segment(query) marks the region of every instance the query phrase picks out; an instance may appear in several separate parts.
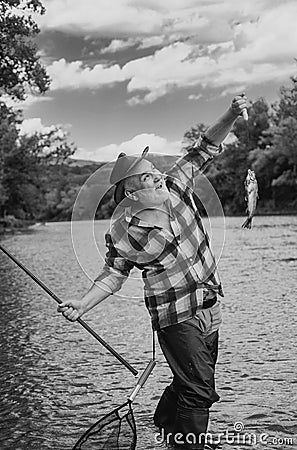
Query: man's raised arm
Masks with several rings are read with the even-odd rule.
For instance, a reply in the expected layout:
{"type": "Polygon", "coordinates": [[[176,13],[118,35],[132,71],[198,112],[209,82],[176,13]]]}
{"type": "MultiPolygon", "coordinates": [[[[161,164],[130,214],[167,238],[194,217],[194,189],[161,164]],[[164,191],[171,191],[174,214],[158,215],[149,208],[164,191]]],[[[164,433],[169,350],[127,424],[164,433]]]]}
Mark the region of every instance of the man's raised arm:
{"type": "Polygon", "coordinates": [[[242,115],[243,111],[247,108],[247,100],[245,95],[238,95],[233,99],[231,104],[227,111],[215,121],[213,125],[208,128],[204,135],[201,135],[191,149],[184,155],[178,159],[171,169],[167,170],[167,175],[178,179],[183,183],[192,187],[194,182],[194,178],[200,173],[203,172],[211,160],[217,155],[221,153],[223,149],[221,144],[231,130],[238,117],[242,115]]]}
{"type": "Polygon", "coordinates": [[[241,96],[236,96],[232,101],[231,105],[225,113],[220,117],[217,120],[213,125],[209,127],[205,133],[206,139],[210,141],[214,146],[219,146],[227,136],[231,130],[238,116],[242,115],[243,111],[247,108],[246,97],[245,95],[241,96]]]}

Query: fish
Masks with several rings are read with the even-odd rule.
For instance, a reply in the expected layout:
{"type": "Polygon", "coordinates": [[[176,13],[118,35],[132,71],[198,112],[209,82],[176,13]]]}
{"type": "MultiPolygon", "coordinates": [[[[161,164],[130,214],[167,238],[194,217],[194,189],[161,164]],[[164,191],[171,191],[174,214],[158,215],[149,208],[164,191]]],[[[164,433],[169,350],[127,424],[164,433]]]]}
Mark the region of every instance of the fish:
{"type": "Polygon", "coordinates": [[[245,199],[247,203],[247,207],[246,212],[247,210],[248,217],[242,225],[242,228],[246,228],[251,229],[252,224],[252,220],[254,216],[257,204],[258,197],[258,184],[254,170],[248,169],[247,175],[244,183],[245,189],[245,199]]]}

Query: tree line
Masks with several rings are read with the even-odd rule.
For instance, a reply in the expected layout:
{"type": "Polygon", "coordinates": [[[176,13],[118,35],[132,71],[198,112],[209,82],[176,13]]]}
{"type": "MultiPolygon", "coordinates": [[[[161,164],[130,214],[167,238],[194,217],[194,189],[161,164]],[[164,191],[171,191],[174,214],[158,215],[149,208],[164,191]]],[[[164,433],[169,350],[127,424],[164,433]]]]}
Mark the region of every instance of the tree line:
{"type": "MultiPolygon", "coordinates": [[[[235,124],[233,130],[235,140],[227,145],[224,152],[208,167],[206,174],[218,193],[226,214],[243,214],[245,207],[244,190],[243,185],[248,168],[255,171],[259,187],[259,196],[258,213],[297,213],[297,77],[291,77],[289,86],[281,86],[279,93],[279,101],[269,106],[264,97],[252,102],[248,110],[249,118],[247,122],[239,119],[235,124]]],[[[205,124],[198,124],[185,133],[184,137],[185,143],[184,150],[190,149],[200,132],[205,130],[205,124]]]]}
{"type": "MultiPolygon", "coordinates": [[[[39,0],[10,0],[0,2],[0,208],[0,229],[6,226],[20,225],[27,222],[57,220],[70,220],[73,206],[80,188],[91,174],[100,167],[100,163],[90,162],[84,165],[76,165],[70,157],[75,155],[76,145],[69,140],[67,132],[61,127],[51,127],[49,131],[26,135],[21,133],[22,111],[8,106],[8,100],[17,100],[21,103],[28,93],[39,94],[46,92],[50,85],[50,79],[40,61],[34,39],[39,32],[38,28],[32,17],[32,13],[44,14],[44,8],[39,0]]],[[[258,209],[259,213],[286,213],[297,212],[297,153],[296,149],[297,137],[297,77],[292,77],[288,86],[281,87],[279,93],[279,101],[269,106],[263,97],[251,103],[248,109],[249,121],[238,120],[233,129],[234,141],[226,145],[226,150],[206,169],[206,174],[216,190],[219,196],[226,214],[244,214],[245,206],[243,182],[248,168],[254,169],[258,180],[260,199],[258,209]]],[[[113,190],[111,188],[104,196],[97,209],[96,218],[109,218],[115,206],[112,199],[113,190]]],[[[184,133],[182,151],[186,151],[193,145],[199,134],[206,129],[206,124],[198,123],[184,133]]]]}
{"type": "Polygon", "coordinates": [[[45,10],[40,0],[9,0],[0,2],[0,229],[6,226],[21,225],[26,221],[30,221],[50,215],[52,204],[60,201],[61,189],[55,187],[63,184],[63,164],[75,151],[75,145],[70,142],[66,131],[59,127],[52,127],[46,132],[37,132],[29,136],[21,133],[22,111],[8,106],[8,102],[12,100],[20,104],[30,94],[34,95],[46,92],[50,85],[50,79],[40,61],[37,48],[34,39],[40,31],[33,18],[33,14],[44,14],[45,10]],[[53,186],[46,186],[50,178],[53,186]],[[57,181],[57,173],[61,177],[57,181]],[[50,176],[53,171],[55,176],[50,176]]]}

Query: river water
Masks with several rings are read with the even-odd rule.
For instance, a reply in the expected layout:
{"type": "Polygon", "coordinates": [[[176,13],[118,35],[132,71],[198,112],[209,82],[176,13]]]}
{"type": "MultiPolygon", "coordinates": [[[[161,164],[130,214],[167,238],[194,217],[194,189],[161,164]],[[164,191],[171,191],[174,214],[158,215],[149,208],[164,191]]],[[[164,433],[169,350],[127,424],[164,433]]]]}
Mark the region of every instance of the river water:
{"type": "MultiPolygon", "coordinates": [[[[220,347],[217,368],[217,390],[222,399],[211,408],[210,432],[234,432],[234,426],[253,436],[246,444],[234,447],[231,439],[223,448],[252,448],[247,443],[258,441],[253,447],[259,449],[276,449],[297,448],[296,305],[297,283],[297,216],[262,217],[255,217],[253,230],[240,229],[243,218],[227,218],[223,250],[220,258],[219,267],[225,293],[223,301],[223,323],[220,333],[220,347]]],[[[69,323],[56,311],[56,303],[4,255],[0,253],[1,362],[0,371],[1,423],[0,450],[70,450],[85,429],[113,408],[124,402],[135,384],[135,377],[78,324],[69,323]]],[[[94,252],[89,237],[90,224],[83,222],[77,223],[75,233],[77,258],[73,249],[69,223],[51,223],[28,232],[5,238],[2,243],[8,249],[48,285],[61,298],[81,295],[90,285],[90,280],[99,271],[104,253],[104,233],[108,225],[106,220],[95,224],[95,238],[100,252],[94,252]]],[[[143,370],[151,356],[151,336],[149,318],[141,296],[142,284],[138,274],[133,274],[118,296],[111,297],[83,318],[138,370],[143,370]]],[[[138,432],[138,449],[159,449],[164,447],[151,420],[159,396],[170,379],[170,372],[157,346],[157,365],[145,386],[135,399],[134,408],[138,432]]],[[[220,257],[223,237],[222,220],[212,219],[214,249],[220,257]]]]}

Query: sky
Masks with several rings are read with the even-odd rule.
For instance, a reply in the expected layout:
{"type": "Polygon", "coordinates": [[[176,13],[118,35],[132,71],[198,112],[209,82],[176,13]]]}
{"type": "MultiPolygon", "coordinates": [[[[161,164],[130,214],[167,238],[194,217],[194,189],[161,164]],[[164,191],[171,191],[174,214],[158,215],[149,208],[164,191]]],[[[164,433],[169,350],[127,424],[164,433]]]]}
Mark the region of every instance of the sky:
{"type": "Polygon", "coordinates": [[[297,40],[297,0],[112,0],[45,0],[46,13],[36,19],[41,31],[37,39],[40,58],[52,80],[50,90],[43,96],[29,97],[23,105],[25,118],[22,129],[24,133],[47,130],[56,125],[64,126],[77,148],[75,158],[99,161],[112,161],[122,151],[131,154],[139,153],[148,144],[152,153],[177,154],[181,152],[183,135],[192,126],[201,122],[209,125],[226,110],[235,95],[244,92],[252,102],[263,96],[269,104],[278,100],[280,85],[290,85],[290,76],[296,74],[297,40]]]}

